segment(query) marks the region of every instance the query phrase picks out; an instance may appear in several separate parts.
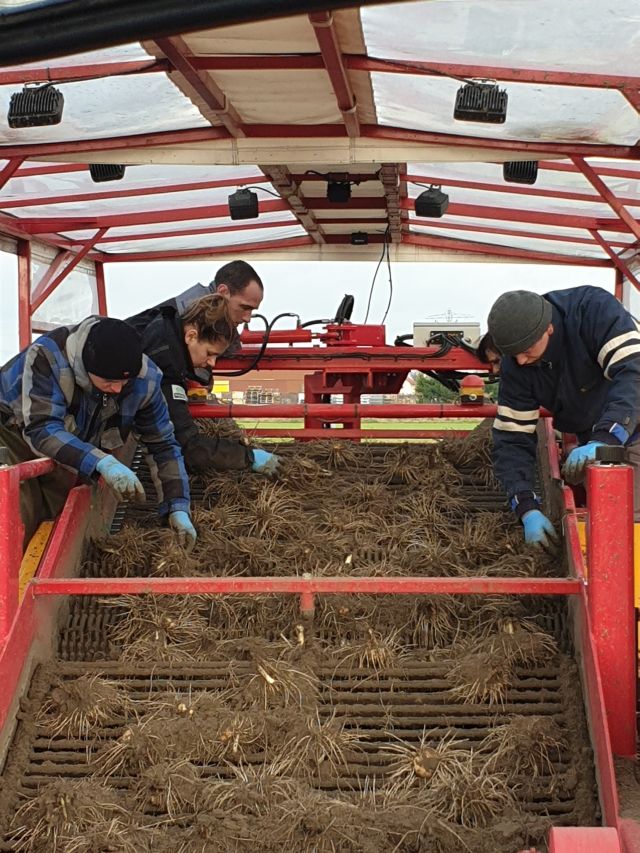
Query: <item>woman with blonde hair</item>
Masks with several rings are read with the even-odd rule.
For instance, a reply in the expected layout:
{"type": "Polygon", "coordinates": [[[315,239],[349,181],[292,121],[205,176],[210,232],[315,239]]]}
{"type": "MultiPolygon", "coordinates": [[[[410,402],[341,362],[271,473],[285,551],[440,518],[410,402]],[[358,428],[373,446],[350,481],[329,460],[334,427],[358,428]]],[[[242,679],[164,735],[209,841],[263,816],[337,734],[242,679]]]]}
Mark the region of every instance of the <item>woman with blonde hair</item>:
{"type": "Polygon", "coordinates": [[[195,474],[211,468],[225,470],[250,468],[258,473],[269,474],[275,473],[278,460],[275,455],[262,450],[249,448],[240,441],[203,435],[198,429],[188,409],[187,385],[192,382],[203,383],[196,372],[200,368],[213,368],[219,355],[223,354],[234,338],[235,327],[230,314],[228,302],[222,295],[211,294],[192,303],[180,314],[175,306],[165,305],[144,311],[126,320],[141,334],[144,351],[163,372],[162,389],[167,402],[177,441],[181,445],[188,473],[195,474]]]}

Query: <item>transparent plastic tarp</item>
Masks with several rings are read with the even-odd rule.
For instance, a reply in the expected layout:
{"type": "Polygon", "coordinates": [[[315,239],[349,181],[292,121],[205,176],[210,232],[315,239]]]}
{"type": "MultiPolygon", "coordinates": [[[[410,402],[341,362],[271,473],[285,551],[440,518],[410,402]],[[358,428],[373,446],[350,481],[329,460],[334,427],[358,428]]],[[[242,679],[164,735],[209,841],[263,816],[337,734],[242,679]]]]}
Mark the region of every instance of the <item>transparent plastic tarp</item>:
{"type": "MultiPolygon", "coordinates": [[[[212,187],[200,190],[165,192],[116,197],[99,198],[88,201],[84,198],[73,202],[71,193],[67,202],[57,196],[57,203],[37,206],[9,208],[14,215],[21,217],[45,216],[50,217],[74,217],[84,219],[97,216],[124,215],[149,212],[172,211],[189,211],[189,209],[216,206],[227,206],[228,196],[235,190],[234,186],[227,187],[212,187]]],[[[272,195],[257,190],[259,201],[275,200],[272,195]]],[[[271,190],[271,185],[264,182],[254,184],[271,190]]],[[[0,199],[0,210],[4,204],[0,199]]],[[[123,186],[122,193],[127,192],[123,186]]],[[[94,191],[100,193],[100,188],[94,191]]]]}
{"type": "MultiPolygon", "coordinates": [[[[283,222],[287,224],[294,224],[298,221],[291,211],[285,210],[273,212],[261,213],[258,221],[250,220],[245,222],[232,220],[228,217],[193,219],[186,219],[177,223],[175,220],[150,224],[132,225],[110,228],[106,236],[110,238],[116,238],[125,239],[133,237],[137,239],[143,239],[148,235],[162,234],[185,230],[192,230],[212,232],[221,229],[231,232],[236,230],[253,232],[257,237],[262,229],[262,225],[268,225],[278,222],[283,222]]],[[[96,232],[92,230],[78,230],[61,232],[64,237],[71,240],[84,241],[92,238],[96,232]]],[[[108,247],[109,241],[101,241],[100,246],[108,247]]]]}
{"type": "Polygon", "coordinates": [[[251,244],[262,243],[269,244],[276,250],[279,241],[297,237],[307,237],[307,233],[301,225],[293,225],[288,227],[276,228],[268,228],[219,234],[187,235],[189,236],[133,241],[122,241],[102,245],[98,243],[96,248],[113,253],[169,251],[175,251],[205,248],[217,249],[227,246],[231,248],[251,244]]]}
{"type": "Polygon", "coordinates": [[[572,243],[568,241],[556,241],[541,239],[534,239],[511,235],[507,236],[490,232],[471,232],[453,229],[439,229],[436,225],[425,226],[413,222],[411,226],[411,232],[428,236],[459,240],[481,244],[484,243],[497,246],[508,247],[538,252],[544,252],[575,257],[608,258],[605,253],[597,244],[572,243]]]}
{"type": "Polygon", "coordinates": [[[504,85],[509,97],[505,124],[491,124],[452,120],[456,94],[461,82],[446,78],[377,73],[371,75],[379,124],[416,130],[486,138],[568,143],[580,141],[626,145],[633,145],[640,136],[640,115],[617,90],[509,83],[504,85]]]}
{"type": "Polygon", "coordinates": [[[445,62],[611,74],[638,74],[638,34],[640,30],[640,4],[635,0],[483,0],[428,0],[421,2],[374,6],[361,9],[362,28],[369,56],[381,58],[445,62]]]}
{"type": "MultiPolygon", "coordinates": [[[[93,263],[84,261],[69,273],[33,315],[33,323],[37,326],[39,322],[56,325],[79,322],[85,317],[98,311],[95,271],[93,263]]],[[[49,269],[55,253],[49,246],[33,246],[31,266],[32,276],[31,291],[32,295],[37,292],[37,286],[49,269]]]]}
{"type": "MultiPolygon", "coordinates": [[[[0,145],[14,145],[104,138],[210,126],[198,110],[170,81],[164,73],[118,76],[55,84],[64,96],[63,120],[57,125],[13,129],[8,127],[4,118],[0,126],[0,145]]],[[[6,118],[11,95],[23,88],[19,85],[1,85],[0,90],[0,115],[6,118]]]]}

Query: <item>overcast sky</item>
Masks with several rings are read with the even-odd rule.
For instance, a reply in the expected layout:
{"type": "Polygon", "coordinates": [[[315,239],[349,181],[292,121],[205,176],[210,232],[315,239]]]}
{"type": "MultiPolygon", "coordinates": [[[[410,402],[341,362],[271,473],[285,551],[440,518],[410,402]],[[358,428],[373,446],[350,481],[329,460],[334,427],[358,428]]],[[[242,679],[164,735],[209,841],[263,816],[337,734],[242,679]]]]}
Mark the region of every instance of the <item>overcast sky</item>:
{"type": "MultiPolygon", "coordinates": [[[[393,343],[395,335],[411,333],[413,323],[450,311],[464,319],[477,320],[486,328],[486,317],[493,301],[506,290],[522,288],[541,292],[586,284],[597,285],[613,291],[614,275],[610,269],[519,264],[489,264],[399,263],[392,266],[393,296],[387,322],[387,343],[393,343]]],[[[334,263],[330,262],[261,262],[254,264],[265,285],[265,297],[261,310],[269,319],[280,312],[291,311],[299,314],[303,322],[333,316],[344,294],[352,294],[356,300],[352,321],[364,321],[368,296],[376,264],[371,262],[334,263]]],[[[221,263],[177,261],[105,265],[109,315],[123,318],[169,297],[197,282],[209,283],[221,263]]],[[[2,364],[17,351],[17,298],[15,282],[15,257],[0,252],[0,356],[2,364]]],[[[390,296],[387,269],[381,266],[376,282],[368,322],[381,323],[390,296]]],[[[291,327],[296,321],[285,318],[275,328],[291,327]]]]}

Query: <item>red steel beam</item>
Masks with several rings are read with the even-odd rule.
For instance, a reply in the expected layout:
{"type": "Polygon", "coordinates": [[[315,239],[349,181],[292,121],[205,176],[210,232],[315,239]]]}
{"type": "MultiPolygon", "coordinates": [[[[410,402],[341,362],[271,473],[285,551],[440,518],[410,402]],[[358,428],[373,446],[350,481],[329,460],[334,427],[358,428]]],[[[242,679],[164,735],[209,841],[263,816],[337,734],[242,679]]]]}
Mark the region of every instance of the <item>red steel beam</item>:
{"type": "Polygon", "coordinates": [[[95,235],[83,244],[82,248],[76,253],[64,252],[55,259],[52,265],[38,285],[32,296],[31,313],[34,314],[37,310],[78,264],[90,251],[105,233],[106,229],[98,229],[95,235]]]}
{"type": "Polygon", "coordinates": [[[634,523],[633,468],[627,464],[613,465],[595,464],[587,467],[586,484],[588,512],[587,547],[588,575],[588,604],[597,656],[602,676],[611,745],[614,755],[630,758],[636,758],[636,699],[637,653],[634,602],[634,523]]]}
{"type": "Polygon", "coordinates": [[[123,262],[159,260],[186,257],[211,256],[221,254],[240,253],[278,249],[285,249],[313,245],[314,241],[308,236],[302,236],[293,238],[260,243],[251,243],[229,246],[205,247],[194,249],[160,251],[132,253],[100,253],[100,261],[112,263],[123,262]]]}
{"type": "Polygon", "coordinates": [[[343,56],[331,11],[309,13],[309,20],[313,26],[316,38],[321,51],[322,59],[335,94],[337,103],[347,132],[350,137],[358,137],[360,133],[360,125],[357,113],[357,105],[343,60],[343,56]]]}
{"type": "Polygon", "coordinates": [[[32,336],[31,319],[31,251],[30,242],[26,240],[18,240],[17,245],[18,279],[18,315],[19,349],[23,349],[31,343],[32,336]]]}
{"type": "Polygon", "coordinates": [[[4,209],[74,203],[81,203],[98,200],[116,198],[124,198],[198,191],[252,184],[263,183],[264,179],[257,177],[241,177],[210,181],[200,181],[181,184],[168,184],[160,186],[143,186],[134,188],[105,190],[83,193],[78,193],[71,196],[67,193],[53,196],[44,196],[7,200],[1,200],[0,205],[4,209]]]}
{"type": "MultiPolygon", "coordinates": [[[[186,229],[178,229],[170,231],[153,231],[142,233],[123,234],[103,237],[100,242],[104,244],[118,242],[140,241],[154,239],[165,239],[177,237],[243,231],[250,230],[250,231],[268,228],[279,228],[290,227],[296,223],[293,219],[269,222],[253,221],[249,223],[236,222],[232,225],[186,229]]],[[[77,244],[72,240],[67,240],[63,242],[70,248],[77,244]]],[[[615,246],[624,244],[611,244],[615,246]]]]}
{"type": "Polygon", "coordinates": [[[54,159],[57,154],[71,154],[121,150],[159,146],[168,146],[185,143],[210,141],[230,138],[228,131],[224,128],[205,127],[173,131],[164,131],[145,134],[117,136],[108,138],[77,140],[69,140],[51,143],[33,143],[22,145],[0,146],[0,156],[4,158],[20,157],[50,157],[54,159]]]}
{"type": "Polygon", "coordinates": [[[208,73],[199,71],[191,64],[190,56],[183,39],[179,36],[156,39],[155,43],[167,58],[173,67],[184,79],[187,84],[204,103],[206,107],[206,111],[210,111],[224,126],[231,136],[238,138],[245,136],[240,116],[225,94],[218,86],[208,73]]]}
{"type": "Polygon", "coordinates": [[[402,224],[404,213],[402,207],[402,202],[407,196],[407,188],[406,181],[400,173],[406,173],[406,164],[391,164],[385,163],[380,167],[379,177],[384,189],[386,202],[388,224],[391,242],[400,243],[402,239],[402,224]]]}
{"type": "Polygon", "coordinates": [[[282,164],[274,166],[259,166],[269,179],[282,198],[286,201],[290,209],[300,223],[305,229],[314,242],[321,244],[325,242],[325,235],[313,212],[309,209],[297,183],[293,178],[288,168],[282,164]]]}
{"type": "MultiPolygon", "coordinates": [[[[580,229],[587,231],[591,229],[622,232],[627,232],[631,230],[627,224],[619,219],[612,219],[601,217],[591,217],[582,215],[553,213],[542,211],[483,205],[477,204],[453,203],[448,206],[447,215],[488,219],[504,220],[510,223],[519,222],[580,229]]],[[[414,221],[426,224],[435,225],[437,219],[416,217],[414,221]]],[[[403,208],[414,211],[414,199],[408,199],[403,204],[403,208]]]]}
{"type": "MultiPolygon", "coordinates": [[[[461,418],[495,418],[497,409],[496,405],[421,404],[386,404],[382,405],[349,403],[345,404],[329,404],[317,403],[261,405],[221,403],[214,406],[205,404],[194,404],[189,407],[193,417],[216,418],[298,418],[309,415],[328,421],[349,418],[382,418],[405,419],[461,418]]],[[[340,366],[336,364],[336,372],[340,372],[340,366]]],[[[549,416],[546,411],[542,415],[549,416]]]]}
{"type": "MultiPolygon", "coordinates": [[[[529,238],[539,240],[548,240],[569,243],[592,245],[597,241],[591,237],[571,236],[552,233],[539,232],[509,228],[495,227],[491,225],[474,225],[463,223],[454,223],[438,221],[429,220],[429,227],[440,229],[487,233],[508,236],[529,238]]],[[[633,242],[610,241],[609,246],[628,249],[633,247],[633,242]]],[[[419,221],[426,224],[426,218],[419,221]]]]}
{"type": "Polygon", "coordinates": [[[198,577],[192,578],[168,577],[111,579],[107,578],[33,579],[28,587],[34,596],[53,595],[96,595],[199,594],[400,594],[448,595],[453,594],[555,595],[579,595],[583,582],[573,578],[449,577],[444,578],[422,577],[310,577],[273,577],[198,577]]]}
{"type": "Polygon", "coordinates": [[[98,308],[98,314],[102,316],[108,316],[106,293],[104,266],[102,262],[95,262],[96,280],[96,284],[98,308]]]}
{"type": "MultiPolygon", "coordinates": [[[[636,145],[620,145],[570,142],[563,143],[523,140],[495,139],[457,134],[449,134],[375,125],[361,125],[361,137],[373,140],[387,140],[400,143],[411,143],[485,149],[492,151],[522,152],[529,151],[537,155],[598,157],[635,160],[640,158],[640,147],[636,145]]],[[[62,141],[53,143],[37,143],[0,147],[0,157],[9,158],[18,156],[50,158],[55,159],[55,155],[110,151],[132,148],[186,144],[193,142],[205,142],[231,138],[226,128],[208,127],[99,139],[62,141]]],[[[335,124],[304,125],[244,124],[243,131],[251,138],[305,139],[312,138],[338,138],[346,136],[344,126],[335,124]]]]}
{"type": "Polygon", "coordinates": [[[603,198],[626,225],[636,238],[640,240],[640,224],[636,220],[626,209],[622,200],[617,197],[609,188],[592,167],[581,157],[576,156],[572,158],[574,163],[603,198]]]}
{"type": "MultiPolygon", "coordinates": [[[[346,69],[365,72],[381,72],[401,74],[420,74],[430,76],[490,78],[503,81],[596,88],[617,89],[628,88],[632,90],[640,89],[640,77],[625,75],[593,74],[578,72],[555,71],[548,68],[540,69],[520,68],[509,66],[459,64],[429,61],[383,59],[359,54],[342,54],[346,69]]],[[[238,71],[271,70],[314,70],[322,68],[324,64],[321,54],[253,54],[249,55],[229,55],[191,56],[193,66],[203,70],[229,70],[238,71]]]]}
{"type": "MultiPolygon", "coordinates": [[[[51,231],[69,231],[96,228],[109,228],[153,224],[167,222],[175,222],[213,218],[229,218],[229,209],[227,204],[186,208],[181,208],[143,211],[138,213],[129,213],[102,215],[91,217],[61,217],[41,218],[27,217],[16,220],[22,229],[31,233],[45,233],[51,231]]],[[[279,212],[288,209],[284,200],[260,200],[260,212],[279,212]]]]}
{"type": "Polygon", "coordinates": [[[23,69],[8,69],[0,71],[0,85],[6,85],[49,82],[60,83],[94,79],[117,76],[164,72],[170,68],[167,60],[153,59],[148,60],[133,60],[117,62],[71,65],[45,66],[23,69]]]}
{"type": "MultiPolygon", "coordinates": [[[[24,158],[20,157],[10,159],[6,165],[0,171],[0,189],[13,177],[23,163],[24,158]]],[[[2,207],[6,206],[3,202],[2,207]]]]}
{"type": "Polygon", "coordinates": [[[616,267],[616,273],[620,272],[629,279],[636,289],[640,291],[640,283],[623,259],[618,256],[604,238],[596,230],[590,231],[594,239],[609,256],[616,267]]]}
{"type": "MultiPolygon", "coordinates": [[[[598,164],[598,175],[605,176],[618,177],[631,180],[640,180],[640,169],[637,170],[606,166],[598,164]]],[[[539,169],[577,173],[582,172],[571,162],[554,160],[550,161],[538,160],[539,169]]]]}
{"type": "Polygon", "coordinates": [[[528,250],[512,247],[466,241],[442,237],[429,237],[412,233],[404,236],[404,243],[442,250],[468,252],[473,253],[518,258],[539,263],[562,264],[577,266],[610,267],[614,264],[609,260],[528,250]]]}
{"type": "Polygon", "coordinates": [[[412,130],[387,126],[363,125],[361,134],[364,138],[377,140],[381,139],[400,142],[410,142],[423,144],[478,148],[496,151],[522,152],[529,151],[537,154],[559,155],[568,158],[574,155],[589,157],[597,157],[635,160],[640,159],[640,145],[615,145],[572,142],[568,143],[498,139],[412,130]]]}
{"type": "MultiPolygon", "coordinates": [[[[561,188],[553,189],[543,189],[532,186],[482,182],[477,181],[408,174],[404,178],[409,182],[418,183],[438,184],[447,187],[456,187],[493,192],[520,195],[526,195],[547,198],[554,198],[581,201],[589,203],[603,203],[602,195],[565,190],[561,188]]],[[[623,203],[633,206],[640,206],[640,198],[626,197],[619,200],[623,203]]]]}

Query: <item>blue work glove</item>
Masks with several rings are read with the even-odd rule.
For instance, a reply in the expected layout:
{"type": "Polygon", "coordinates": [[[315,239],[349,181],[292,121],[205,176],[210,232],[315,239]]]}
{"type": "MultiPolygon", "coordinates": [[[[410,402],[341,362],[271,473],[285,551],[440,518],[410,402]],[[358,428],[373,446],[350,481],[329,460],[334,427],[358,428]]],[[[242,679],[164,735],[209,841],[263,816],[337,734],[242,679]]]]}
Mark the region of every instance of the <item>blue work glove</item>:
{"type": "Polygon", "coordinates": [[[573,485],[583,482],[585,475],[585,470],[587,463],[595,461],[597,448],[604,445],[604,442],[592,441],[584,445],[574,448],[569,454],[562,470],[562,474],[566,482],[573,485]]]}
{"type": "Polygon", "coordinates": [[[187,552],[192,551],[197,539],[197,533],[188,514],[183,511],[176,511],[169,514],[169,525],[176,534],[178,544],[184,547],[187,552]]]}
{"type": "Polygon", "coordinates": [[[268,476],[275,475],[278,471],[278,467],[280,460],[278,456],[261,449],[253,449],[254,460],[251,469],[253,472],[268,476]]]}
{"type": "Polygon", "coordinates": [[[119,500],[135,500],[141,502],[145,501],[145,492],[142,484],[133,471],[121,463],[111,455],[107,455],[98,462],[96,469],[116,495],[119,500]]]}
{"type": "Polygon", "coordinates": [[[552,552],[558,548],[558,536],[556,531],[549,519],[540,510],[530,510],[523,515],[521,519],[523,524],[526,543],[533,545],[537,547],[541,547],[547,551],[552,552]]]}

